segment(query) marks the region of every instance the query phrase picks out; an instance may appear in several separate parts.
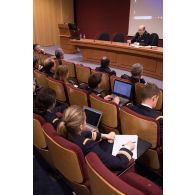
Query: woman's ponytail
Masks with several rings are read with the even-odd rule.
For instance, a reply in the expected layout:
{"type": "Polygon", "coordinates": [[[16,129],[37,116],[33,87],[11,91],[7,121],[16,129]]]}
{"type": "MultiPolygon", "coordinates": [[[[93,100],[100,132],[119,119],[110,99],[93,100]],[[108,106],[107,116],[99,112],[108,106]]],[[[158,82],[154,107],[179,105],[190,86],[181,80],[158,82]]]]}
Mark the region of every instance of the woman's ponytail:
{"type": "Polygon", "coordinates": [[[66,138],[67,136],[67,131],[66,126],[64,121],[61,121],[58,126],[57,129],[57,131],[58,135],[59,135],[66,138]]]}

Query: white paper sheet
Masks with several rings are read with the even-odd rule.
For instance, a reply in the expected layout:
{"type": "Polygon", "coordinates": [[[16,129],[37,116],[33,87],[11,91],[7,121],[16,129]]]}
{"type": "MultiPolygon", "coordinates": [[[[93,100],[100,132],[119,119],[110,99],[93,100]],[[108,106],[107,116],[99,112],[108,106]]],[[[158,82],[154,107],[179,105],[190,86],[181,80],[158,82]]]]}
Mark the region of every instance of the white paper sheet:
{"type": "Polygon", "coordinates": [[[138,136],[136,135],[115,135],[114,145],[113,146],[112,155],[115,156],[116,156],[119,151],[123,146],[121,145],[123,145],[130,141],[132,142],[136,142],[134,143],[135,145],[135,147],[133,151],[132,150],[133,156],[134,157],[132,158],[137,159],[137,148],[138,136]]]}

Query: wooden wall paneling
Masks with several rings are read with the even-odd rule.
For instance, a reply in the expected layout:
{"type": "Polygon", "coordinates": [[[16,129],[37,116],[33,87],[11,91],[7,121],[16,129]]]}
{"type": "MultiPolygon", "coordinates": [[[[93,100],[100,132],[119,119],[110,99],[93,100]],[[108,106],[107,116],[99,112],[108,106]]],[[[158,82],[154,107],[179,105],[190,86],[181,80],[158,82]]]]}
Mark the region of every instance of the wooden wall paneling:
{"type": "Polygon", "coordinates": [[[33,41],[34,43],[38,43],[45,46],[48,45],[60,44],[58,24],[63,23],[67,20],[66,22],[73,22],[74,20],[73,7],[73,0],[33,0],[33,41]]]}

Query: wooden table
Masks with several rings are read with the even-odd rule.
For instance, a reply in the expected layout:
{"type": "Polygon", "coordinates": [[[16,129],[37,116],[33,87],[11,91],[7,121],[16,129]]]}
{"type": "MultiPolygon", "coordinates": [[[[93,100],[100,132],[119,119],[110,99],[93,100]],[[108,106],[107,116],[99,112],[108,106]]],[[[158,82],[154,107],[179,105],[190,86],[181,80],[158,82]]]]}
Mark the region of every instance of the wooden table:
{"type": "Polygon", "coordinates": [[[147,47],[136,48],[128,45],[128,43],[121,43],[106,41],[95,40],[89,39],[73,40],[73,38],[70,42],[75,46],[79,48],[84,59],[86,61],[99,64],[102,57],[105,56],[109,57],[111,62],[110,61],[110,66],[116,68],[129,71],[132,64],[137,63],[141,63],[144,67],[144,75],[152,77],[158,79],[163,80],[163,48],[159,47],[153,48],[145,48],[147,47]]]}

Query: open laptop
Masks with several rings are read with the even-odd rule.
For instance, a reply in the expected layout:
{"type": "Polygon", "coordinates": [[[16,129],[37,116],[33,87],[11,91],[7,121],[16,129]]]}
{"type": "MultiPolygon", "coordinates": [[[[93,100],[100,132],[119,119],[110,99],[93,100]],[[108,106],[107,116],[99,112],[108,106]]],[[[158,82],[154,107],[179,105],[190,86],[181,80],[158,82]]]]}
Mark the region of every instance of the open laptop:
{"type": "Polygon", "coordinates": [[[101,120],[102,114],[103,113],[99,111],[89,107],[85,106],[84,105],[83,109],[86,115],[86,121],[87,125],[86,123],[87,129],[88,129],[92,131],[99,131],[98,128],[99,124],[101,120]]]}
{"type": "Polygon", "coordinates": [[[120,105],[124,105],[130,101],[131,97],[132,88],[132,84],[125,82],[117,80],[115,80],[114,83],[114,87],[112,95],[112,99],[113,98],[117,96],[119,96],[120,100],[120,105]]]}

